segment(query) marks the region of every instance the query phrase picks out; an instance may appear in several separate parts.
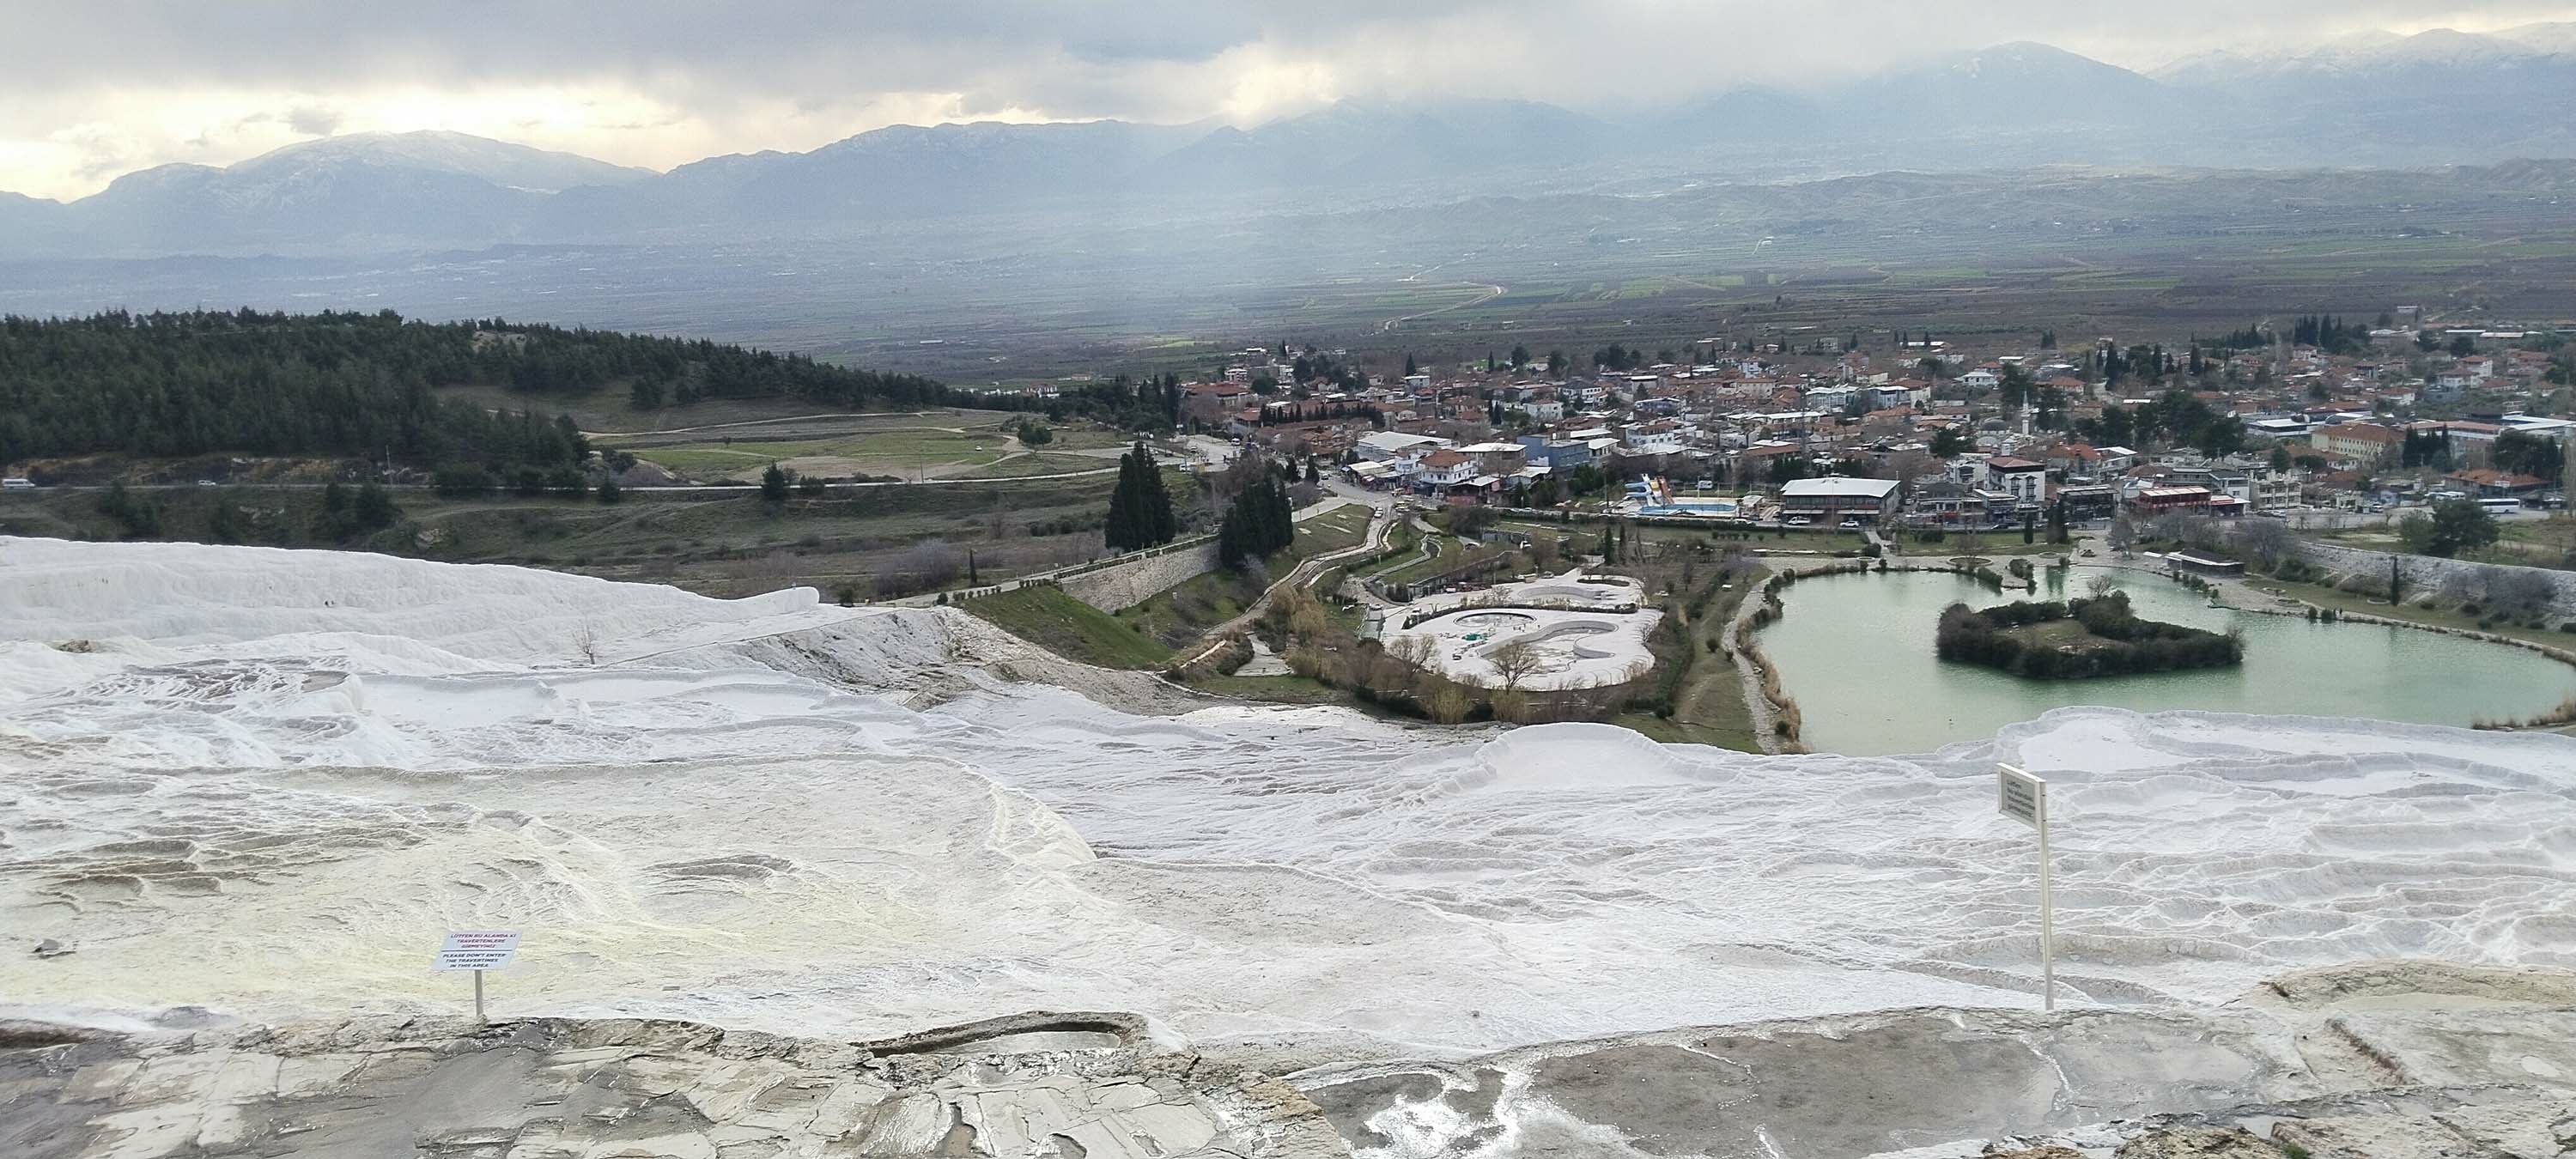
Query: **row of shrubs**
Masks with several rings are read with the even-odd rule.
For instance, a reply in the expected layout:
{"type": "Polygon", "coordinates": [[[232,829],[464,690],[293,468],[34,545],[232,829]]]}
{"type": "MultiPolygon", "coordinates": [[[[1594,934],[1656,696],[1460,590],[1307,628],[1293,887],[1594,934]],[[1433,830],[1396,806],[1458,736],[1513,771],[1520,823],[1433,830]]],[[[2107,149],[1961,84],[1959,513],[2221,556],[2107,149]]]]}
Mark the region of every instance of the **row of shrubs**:
{"type": "Polygon", "coordinates": [[[2126,593],[2114,592],[2105,596],[2062,603],[2021,601],[1980,611],[1955,603],[1943,612],[1936,639],[1937,654],[1945,660],[1979,664],[2029,678],[2060,679],[2236,666],[2242,662],[2243,646],[2240,637],[2139,618],[2132,613],[2126,593]],[[2010,634],[2009,629],[2070,619],[2080,623],[2092,639],[2061,645],[2035,643],[2010,634]]]}

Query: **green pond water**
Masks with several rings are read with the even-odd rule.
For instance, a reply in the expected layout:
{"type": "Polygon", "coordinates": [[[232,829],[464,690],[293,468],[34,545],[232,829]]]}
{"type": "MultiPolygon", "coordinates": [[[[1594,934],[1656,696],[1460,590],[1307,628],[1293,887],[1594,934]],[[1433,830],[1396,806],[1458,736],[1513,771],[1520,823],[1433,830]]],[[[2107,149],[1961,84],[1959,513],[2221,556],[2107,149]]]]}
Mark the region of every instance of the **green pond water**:
{"type": "Polygon", "coordinates": [[[1803,742],[1814,751],[1868,756],[1928,752],[1946,743],[1989,737],[2003,726],[2070,705],[2103,705],[2146,711],[2193,709],[2243,713],[2348,716],[2462,726],[2479,717],[2496,719],[2537,715],[2576,691],[2576,669],[2527,650],[2424,631],[2359,624],[2330,624],[2209,607],[2205,597],[2165,578],[2116,572],[2141,617],[2213,630],[2240,629],[2246,641],[2241,668],[2061,681],[2030,680],[1935,657],[1936,618],[1952,602],[1984,607],[2017,599],[2081,597],[2094,568],[2041,571],[2040,592],[1998,595],[1965,577],[1946,573],[1846,574],[1800,581],[1781,593],[1785,615],[1760,637],[1803,717],[1803,742]]]}

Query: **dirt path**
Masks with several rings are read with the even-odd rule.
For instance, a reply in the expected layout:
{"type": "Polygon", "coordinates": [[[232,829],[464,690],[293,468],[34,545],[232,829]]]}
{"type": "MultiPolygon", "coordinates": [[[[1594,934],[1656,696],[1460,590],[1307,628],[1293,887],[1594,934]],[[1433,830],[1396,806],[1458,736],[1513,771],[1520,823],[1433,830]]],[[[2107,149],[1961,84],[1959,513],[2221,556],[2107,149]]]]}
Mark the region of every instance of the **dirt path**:
{"type": "Polygon", "coordinates": [[[1484,304],[1500,297],[1506,292],[1506,287],[1500,284],[1482,283],[1463,283],[1478,287],[1482,292],[1481,296],[1473,299],[1389,319],[1381,324],[1380,332],[1391,332],[1405,323],[1484,304]]]}
{"type": "MultiPolygon", "coordinates": [[[[1343,560],[1362,557],[1379,549],[1392,525],[1393,504],[1375,510],[1361,544],[1301,561],[1287,576],[1273,583],[1242,613],[1209,629],[1202,637],[1203,645],[1179,666],[1186,667],[1202,660],[1222,646],[1226,638],[1255,622],[1278,592],[1291,586],[1309,583],[1343,560]]],[[[1360,501],[1345,498],[1319,503],[1296,514],[1299,522],[1360,501]]]]}

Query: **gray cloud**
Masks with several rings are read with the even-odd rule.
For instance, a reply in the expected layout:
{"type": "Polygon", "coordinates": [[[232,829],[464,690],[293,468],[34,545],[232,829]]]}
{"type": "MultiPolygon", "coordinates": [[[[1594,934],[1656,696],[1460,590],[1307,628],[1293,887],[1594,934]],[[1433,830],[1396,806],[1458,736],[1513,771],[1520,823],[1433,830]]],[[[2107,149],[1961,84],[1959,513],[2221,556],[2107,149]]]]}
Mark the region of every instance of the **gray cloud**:
{"type": "MultiPolygon", "coordinates": [[[[2036,40],[2135,66],[2214,46],[2292,47],[2371,26],[2487,26],[2576,17],[2576,1],[2273,0],[2260,6],[2220,0],[1890,0],[1408,0],[1123,0],[1113,3],[1024,0],[546,0],[540,3],[350,4],[345,0],[248,0],[227,4],[177,4],[159,0],[0,0],[0,13],[17,32],[0,56],[1,141],[62,140],[108,97],[138,126],[137,100],[185,101],[191,92],[280,93],[298,101],[276,128],[307,136],[340,129],[359,106],[351,94],[400,87],[466,95],[553,86],[646,95],[660,111],[601,115],[595,139],[558,135],[557,146],[595,146],[615,159],[668,165],[684,150],[808,146],[897,117],[1002,115],[1254,120],[1334,97],[1525,97],[1593,111],[1681,100],[1750,83],[1805,87],[2005,41],[2036,40]]],[[[117,151],[147,161],[177,156],[138,128],[117,151]]]]}
{"type": "MultiPolygon", "coordinates": [[[[152,0],[95,0],[84,4],[24,3],[0,87],[196,82],[317,88],[390,79],[443,84],[608,77],[787,99],[875,91],[967,91],[994,105],[1046,106],[1069,94],[1116,106],[1156,87],[1143,75],[1250,46],[1345,73],[1353,90],[1405,89],[1430,81],[1496,95],[1579,96],[1587,89],[1703,92],[1743,80],[1779,83],[2009,40],[2042,40],[2109,56],[2159,56],[2202,44],[2257,44],[2329,34],[2337,28],[2442,19],[2479,25],[2566,16],[2573,5],[2504,2],[2424,5],[2393,0],[2280,0],[2256,6],[2210,0],[1856,0],[1801,5],[1767,0],[1380,0],[1060,2],[1056,0],[783,0],[713,5],[694,0],[368,5],[298,0],[191,6],[152,0]]],[[[1073,114],[1137,111],[1066,107],[1073,114]]]]}
{"type": "Polygon", "coordinates": [[[337,110],[318,106],[299,106],[289,111],[284,119],[291,131],[301,134],[320,136],[329,135],[335,131],[344,118],[337,110]]]}

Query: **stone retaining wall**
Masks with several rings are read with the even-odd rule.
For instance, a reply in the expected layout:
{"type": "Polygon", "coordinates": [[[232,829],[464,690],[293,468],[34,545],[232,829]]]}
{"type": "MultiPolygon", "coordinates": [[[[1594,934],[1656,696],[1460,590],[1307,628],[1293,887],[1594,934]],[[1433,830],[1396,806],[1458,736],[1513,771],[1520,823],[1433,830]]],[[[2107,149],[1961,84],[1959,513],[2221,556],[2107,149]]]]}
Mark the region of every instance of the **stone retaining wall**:
{"type": "Polygon", "coordinates": [[[2410,601],[2438,593],[2451,577],[2489,567],[2537,574],[2549,580],[2555,593],[2547,617],[2552,620],[2576,619],[2576,572],[2507,564],[2485,564],[2472,561],[2399,554],[2301,540],[2296,547],[2298,558],[2344,577],[2366,577],[2384,582],[2390,571],[2390,559],[2397,559],[2410,601]]]}
{"type": "Polygon", "coordinates": [[[1077,600],[1103,611],[1115,612],[1146,602],[1158,593],[1218,567],[1218,545],[1212,541],[1197,546],[1151,556],[1060,579],[1060,586],[1077,600]]]}

